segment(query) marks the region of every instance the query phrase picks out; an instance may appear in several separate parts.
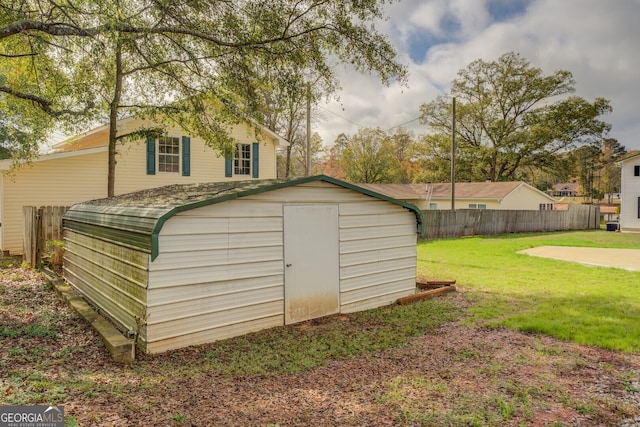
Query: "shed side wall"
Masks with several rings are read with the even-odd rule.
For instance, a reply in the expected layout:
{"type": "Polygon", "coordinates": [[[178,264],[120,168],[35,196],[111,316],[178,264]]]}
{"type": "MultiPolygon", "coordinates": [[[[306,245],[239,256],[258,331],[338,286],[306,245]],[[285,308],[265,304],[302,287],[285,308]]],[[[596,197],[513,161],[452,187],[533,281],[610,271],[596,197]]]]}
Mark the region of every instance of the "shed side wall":
{"type": "MultiPolygon", "coordinates": [[[[146,288],[148,281],[147,267],[149,260],[148,254],[111,243],[65,229],[64,234],[65,253],[64,266],[64,279],[76,288],[104,314],[112,320],[122,331],[137,330],[138,323],[143,323],[146,316],[146,288]]],[[[144,326],[138,331],[143,349],[146,339],[146,330],[144,326]]]]}
{"type": "Polygon", "coordinates": [[[320,204],[339,204],[341,312],[350,312],[392,303],[399,297],[414,293],[416,272],[416,221],[414,213],[396,205],[324,182],[312,182],[183,212],[167,221],[159,235],[159,256],[150,264],[148,298],[148,352],[158,352],[189,345],[204,343],[284,324],[284,272],[283,205],[320,204]]]}

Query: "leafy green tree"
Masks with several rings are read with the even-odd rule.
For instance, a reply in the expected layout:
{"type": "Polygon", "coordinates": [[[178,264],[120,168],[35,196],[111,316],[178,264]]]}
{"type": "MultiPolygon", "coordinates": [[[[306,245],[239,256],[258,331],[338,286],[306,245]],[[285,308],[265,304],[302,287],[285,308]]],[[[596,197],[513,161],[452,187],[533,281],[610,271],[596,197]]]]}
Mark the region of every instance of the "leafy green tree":
{"type": "Polygon", "coordinates": [[[274,0],[222,2],[218,0],[187,2],[173,0],[133,2],[129,1],[57,3],[52,0],[0,1],[4,13],[0,19],[0,70],[0,95],[25,102],[57,119],[68,121],[77,116],[110,121],[108,195],[113,194],[116,140],[135,139],[164,132],[162,128],[140,129],[125,135],[120,134],[116,124],[122,116],[152,117],[179,124],[198,136],[225,155],[233,148],[229,132],[232,124],[255,117],[267,109],[261,91],[267,89],[283,95],[295,88],[310,74],[323,83],[322,87],[336,89],[338,85],[334,64],[336,60],[350,63],[358,72],[375,72],[385,84],[394,79],[406,80],[406,69],[396,61],[396,54],[387,39],[370,26],[371,21],[383,17],[382,1],[303,0],[296,2],[274,0]],[[28,76],[25,82],[5,77],[5,70],[15,69],[17,63],[23,65],[22,73],[28,76]],[[281,74],[272,70],[288,70],[281,74]]]}
{"type": "Polygon", "coordinates": [[[346,173],[347,180],[356,183],[398,183],[402,180],[400,165],[394,145],[386,133],[380,129],[363,128],[355,135],[349,138],[345,147],[341,150],[340,163],[346,173]]]}
{"type": "MultiPolygon", "coordinates": [[[[496,181],[516,179],[525,174],[528,167],[545,169],[550,163],[551,158],[574,147],[602,140],[610,128],[609,124],[599,120],[600,116],[611,111],[610,102],[599,97],[591,103],[577,96],[569,96],[574,90],[574,81],[570,72],[562,70],[546,75],[519,55],[511,52],[503,55],[495,61],[476,60],[460,71],[452,83],[451,96],[456,98],[456,136],[457,154],[465,161],[461,164],[463,177],[475,180],[491,180],[496,181]]],[[[421,106],[421,122],[429,126],[435,136],[427,138],[429,149],[444,158],[449,147],[444,142],[452,135],[452,103],[450,97],[440,96],[434,100],[421,106]]]]}
{"type": "MultiPolygon", "coordinates": [[[[419,172],[413,182],[449,182],[451,179],[451,136],[441,133],[437,134],[427,134],[421,135],[416,143],[414,156],[419,167],[419,172]]],[[[456,158],[456,181],[469,181],[474,180],[474,158],[470,151],[462,150],[458,150],[456,158]]]]}
{"type": "Polygon", "coordinates": [[[48,134],[47,130],[50,129],[52,120],[49,116],[41,112],[28,109],[25,111],[26,106],[22,103],[11,102],[11,99],[7,100],[0,97],[0,111],[2,111],[2,117],[0,117],[0,159],[9,159],[30,161],[38,150],[39,145],[46,140],[48,134]]]}
{"type": "Polygon", "coordinates": [[[418,171],[416,163],[414,160],[415,144],[415,138],[413,134],[405,129],[400,127],[391,135],[389,137],[394,148],[399,165],[400,176],[401,183],[412,183],[418,171]]]}
{"type": "MultiPolygon", "coordinates": [[[[259,91],[264,100],[265,109],[257,113],[266,127],[283,137],[289,144],[278,159],[278,174],[283,177],[298,176],[304,176],[306,172],[307,107],[309,106],[310,113],[310,123],[314,123],[319,114],[317,105],[320,100],[336,90],[335,86],[322,86],[327,82],[317,79],[312,81],[300,80],[298,84],[271,85],[259,91]]],[[[311,158],[313,171],[313,161],[322,150],[322,142],[319,135],[312,133],[311,138],[311,158]]],[[[274,79],[285,80],[298,72],[279,69],[268,70],[274,74],[274,79]]],[[[308,76],[301,75],[298,77],[308,79],[308,76]]]]}
{"type": "Polygon", "coordinates": [[[596,185],[596,176],[601,167],[599,159],[601,154],[599,146],[592,144],[576,148],[571,154],[573,158],[576,172],[578,177],[578,182],[582,188],[582,192],[585,200],[591,201],[595,198],[599,198],[598,189],[596,185]]]}
{"type": "MultiPolygon", "coordinates": [[[[282,153],[278,155],[278,175],[283,178],[307,176],[306,153],[306,132],[303,130],[293,138],[294,143],[291,143],[282,153]]],[[[311,146],[311,170],[309,174],[322,173],[322,167],[319,163],[323,149],[322,139],[318,133],[313,133],[310,140],[311,146]]]]}
{"type": "Polygon", "coordinates": [[[615,138],[608,138],[603,141],[601,149],[600,162],[602,166],[599,176],[599,187],[600,193],[608,195],[608,203],[612,203],[612,194],[620,191],[621,187],[621,169],[618,165],[618,160],[628,153],[626,148],[619,143],[615,138]]]}
{"type": "Polygon", "coordinates": [[[335,140],[333,145],[324,148],[324,152],[319,162],[318,167],[319,171],[324,174],[330,176],[343,180],[347,180],[347,174],[341,162],[342,152],[346,148],[349,138],[345,133],[340,133],[335,140]]]}
{"type": "Polygon", "coordinates": [[[65,118],[67,124],[75,124],[79,118],[92,119],[88,115],[93,105],[93,99],[78,76],[82,67],[75,68],[65,48],[54,41],[46,32],[61,34],[69,32],[63,15],[72,8],[68,5],[55,6],[53,2],[4,1],[0,2],[0,87],[0,135],[3,157],[13,158],[14,162],[29,161],[38,153],[39,146],[56,125],[56,119],[65,118]],[[47,18],[39,21],[35,17],[40,15],[47,18]]]}

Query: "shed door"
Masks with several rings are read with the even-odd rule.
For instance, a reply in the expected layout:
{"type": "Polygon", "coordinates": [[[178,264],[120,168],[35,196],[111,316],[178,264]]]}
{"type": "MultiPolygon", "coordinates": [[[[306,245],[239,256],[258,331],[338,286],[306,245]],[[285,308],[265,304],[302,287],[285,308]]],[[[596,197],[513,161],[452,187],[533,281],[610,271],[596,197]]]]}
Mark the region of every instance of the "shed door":
{"type": "Polygon", "coordinates": [[[339,312],[339,252],[338,229],[338,207],[334,205],[306,205],[302,206],[284,206],[284,251],[285,273],[285,324],[295,323],[339,312]]]}

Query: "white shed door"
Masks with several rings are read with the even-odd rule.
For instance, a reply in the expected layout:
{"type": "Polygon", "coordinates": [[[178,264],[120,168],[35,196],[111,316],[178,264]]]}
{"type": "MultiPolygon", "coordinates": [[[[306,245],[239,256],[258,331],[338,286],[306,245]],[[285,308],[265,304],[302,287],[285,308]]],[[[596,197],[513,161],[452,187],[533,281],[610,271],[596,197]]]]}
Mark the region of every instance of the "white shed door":
{"type": "Polygon", "coordinates": [[[285,272],[285,324],[295,323],[339,312],[339,262],[338,209],[337,205],[306,205],[302,206],[284,206],[284,250],[285,272]]]}

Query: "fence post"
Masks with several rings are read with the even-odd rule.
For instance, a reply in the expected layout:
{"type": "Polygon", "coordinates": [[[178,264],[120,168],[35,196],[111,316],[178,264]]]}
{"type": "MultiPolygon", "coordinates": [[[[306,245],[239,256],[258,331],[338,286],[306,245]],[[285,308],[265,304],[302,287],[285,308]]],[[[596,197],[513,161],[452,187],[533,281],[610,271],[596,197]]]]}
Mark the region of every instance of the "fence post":
{"type": "Polygon", "coordinates": [[[45,237],[46,233],[44,229],[46,224],[46,222],[43,216],[45,213],[45,209],[41,206],[37,211],[36,220],[37,218],[37,240],[35,254],[35,264],[32,266],[40,266],[42,261],[42,255],[46,248],[46,239],[45,237]]]}
{"type": "Polygon", "coordinates": [[[24,261],[28,263],[33,269],[36,265],[37,239],[38,232],[37,221],[37,211],[36,207],[30,206],[23,206],[24,224],[23,244],[24,248],[24,261]]]}

